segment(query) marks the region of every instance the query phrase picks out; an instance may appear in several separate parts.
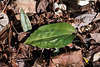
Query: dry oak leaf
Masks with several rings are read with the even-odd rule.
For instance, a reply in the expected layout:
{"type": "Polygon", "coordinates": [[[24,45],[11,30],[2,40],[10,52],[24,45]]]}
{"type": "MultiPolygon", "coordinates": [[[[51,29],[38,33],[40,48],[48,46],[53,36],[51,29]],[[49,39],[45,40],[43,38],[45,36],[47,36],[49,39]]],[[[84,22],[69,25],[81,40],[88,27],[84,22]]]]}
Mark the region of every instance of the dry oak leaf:
{"type": "Polygon", "coordinates": [[[27,13],[36,13],[36,1],[34,0],[17,0],[16,3],[17,5],[15,9],[16,12],[20,13],[21,8],[23,8],[24,12],[27,13]]]}

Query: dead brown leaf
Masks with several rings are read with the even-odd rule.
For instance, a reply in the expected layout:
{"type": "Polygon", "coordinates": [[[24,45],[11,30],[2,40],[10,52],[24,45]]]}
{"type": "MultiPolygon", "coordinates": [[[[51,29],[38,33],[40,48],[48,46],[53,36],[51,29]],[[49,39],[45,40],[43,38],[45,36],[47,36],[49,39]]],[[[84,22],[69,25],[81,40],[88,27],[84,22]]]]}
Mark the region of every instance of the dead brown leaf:
{"type": "Polygon", "coordinates": [[[100,33],[90,33],[91,38],[95,40],[96,42],[100,42],[100,33]]]}
{"type": "Polygon", "coordinates": [[[91,56],[91,55],[100,51],[100,46],[95,45],[91,45],[93,46],[90,46],[89,51],[87,55],[87,56],[91,56]]]}
{"type": "Polygon", "coordinates": [[[52,58],[51,58],[49,67],[57,67],[55,66],[60,67],[64,67],[71,66],[72,67],[72,66],[76,67],[80,67],[83,66],[84,67],[84,63],[83,62],[81,50],[76,51],[67,53],[64,53],[60,55],[56,56],[52,58]]]}
{"type": "Polygon", "coordinates": [[[15,11],[18,13],[20,13],[21,8],[23,8],[24,12],[27,13],[36,13],[35,9],[36,11],[36,1],[34,0],[16,0],[17,7],[16,5],[15,11]]]}
{"type": "Polygon", "coordinates": [[[0,13],[0,33],[3,29],[9,22],[8,16],[4,13],[0,13]]]}
{"type": "Polygon", "coordinates": [[[14,16],[18,19],[16,20],[20,20],[20,14],[19,14],[21,10],[22,7],[25,13],[36,13],[36,0],[16,0],[14,3],[14,7],[11,7],[12,10],[16,13],[18,14],[14,16]]]}
{"type": "Polygon", "coordinates": [[[8,34],[9,30],[9,26],[10,28],[8,16],[4,13],[0,13],[0,40],[4,39],[4,38],[8,37],[9,33],[8,34]]]}
{"type": "Polygon", "coordinates": [[[20,32],[18,35],[18,41],[23,42],[25,42],[23,40],[27,35],[29,32],[20,32]]]}
{"type": "Polygon", "coordinates": [[[46,12],[46,7],[48,6],[49,2],[47,0],[43,0],[38,4],[37,11],[38,13],[42,12],[46,12]]]}

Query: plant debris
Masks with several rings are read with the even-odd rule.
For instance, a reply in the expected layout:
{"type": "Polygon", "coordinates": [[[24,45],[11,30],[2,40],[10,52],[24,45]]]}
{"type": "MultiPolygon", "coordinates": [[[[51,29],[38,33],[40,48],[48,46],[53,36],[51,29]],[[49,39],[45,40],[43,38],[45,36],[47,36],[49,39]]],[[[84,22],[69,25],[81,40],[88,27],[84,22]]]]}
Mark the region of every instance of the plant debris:
{"type": "Polygon", "coordinates": [[[0,0],[0,67],[100,67],[100,35],[100,1],[96,0],[91,1],[89,0],[84,0],[86,1],[80,0],[0,0]],[[22,12],[24,12],[24,17],[22,17],[22,12]],[[20,13],[22,7],[23,11],[21,12],[20,13]],[[25,24],[23,24],[24,22],[25,20],[25,24]],[[28,41],[27,42],[27,43],[24,42],[28,41]],[[24,19],[23,21],[21,20],[24,19]]]}

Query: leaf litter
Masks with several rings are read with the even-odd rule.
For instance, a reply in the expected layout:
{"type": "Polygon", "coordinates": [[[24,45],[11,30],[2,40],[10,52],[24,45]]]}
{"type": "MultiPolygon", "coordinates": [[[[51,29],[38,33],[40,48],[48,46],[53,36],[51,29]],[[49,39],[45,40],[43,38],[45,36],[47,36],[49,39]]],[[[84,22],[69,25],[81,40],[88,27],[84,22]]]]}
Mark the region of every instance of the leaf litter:
{"type": "Polygon", "coordinates": [[[80,66],[87,67],[99,67],[100,65],[100,41],[99,37],[100,29],[100,22],[99,24],[100,19],[99,15],[100,9],[100,2],[98,1],[89,1],[91,2],[84,4],[86,5],[81,5],[81,1],[80,3],[74,0],[68,1],[70,0],[11,0],[13,1],[5,0],[1,0],[0,3],[0,44],[0,66],[3,67],[45,67],[82,67],[80,66]],[[65,47],[60,48],[54,53],[55,50],[57,50],[57,48],[54,48],[44,49],[26,44],[24,44],[24,43],[31,34],[40,27],[44,25],[47,25],[55,23],[61,23],[64,22],[71,24],[76,30],[79,35],[77,35],[75,39],[70,44],[65,47]],[[32,26],[32,30],[27,30],[27,32],[23,32],[23,29],[21,25],[20,18],[20,12],[22,7],[23,9],[23,10],[28,17],[30,21],[32,26]],[[63,8],[61,8],[61,5],[63,5],[63,8]],[[1,25],[3,24],[3,26],[1,29],[1,25]],[[56,5],[58,4],[58,8],[56,5]],[[4,15],[1,16],[1,13],[2,14],[4,15]],[[4,13],[1,12],[4,11],[4,13]],[[87,59],[88,63],[86,61],[87,59]]]}

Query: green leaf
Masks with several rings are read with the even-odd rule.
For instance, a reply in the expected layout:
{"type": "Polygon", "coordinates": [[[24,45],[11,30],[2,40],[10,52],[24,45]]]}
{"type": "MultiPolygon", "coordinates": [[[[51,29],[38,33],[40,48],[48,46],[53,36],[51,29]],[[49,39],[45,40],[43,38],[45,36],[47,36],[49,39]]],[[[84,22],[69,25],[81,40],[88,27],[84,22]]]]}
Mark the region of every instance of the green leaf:
{"type": "Polygon", "coordinates": [[[41,48],[56,48],[54,47],[59,48],[60,48],[65,46],[72,42],[74,39],[76,35],[77,34],[73,34],[76,33],[76,29],[75,31],[74,27],[67,23],[55,23],[53,24],[45,25],[39,28],[33,33],[31,34],[29,38],[25,41],[25,44],[29,44],[33,46],[37,46],[41,48]]]}
{"type": "Polygon", "coordinates": [[[21,25],[24,32],[25,32],[32,29],[31,23],[28,17],[23,10],[22,8],[21,11],[20,15],[21,19],[21,25]]]}

